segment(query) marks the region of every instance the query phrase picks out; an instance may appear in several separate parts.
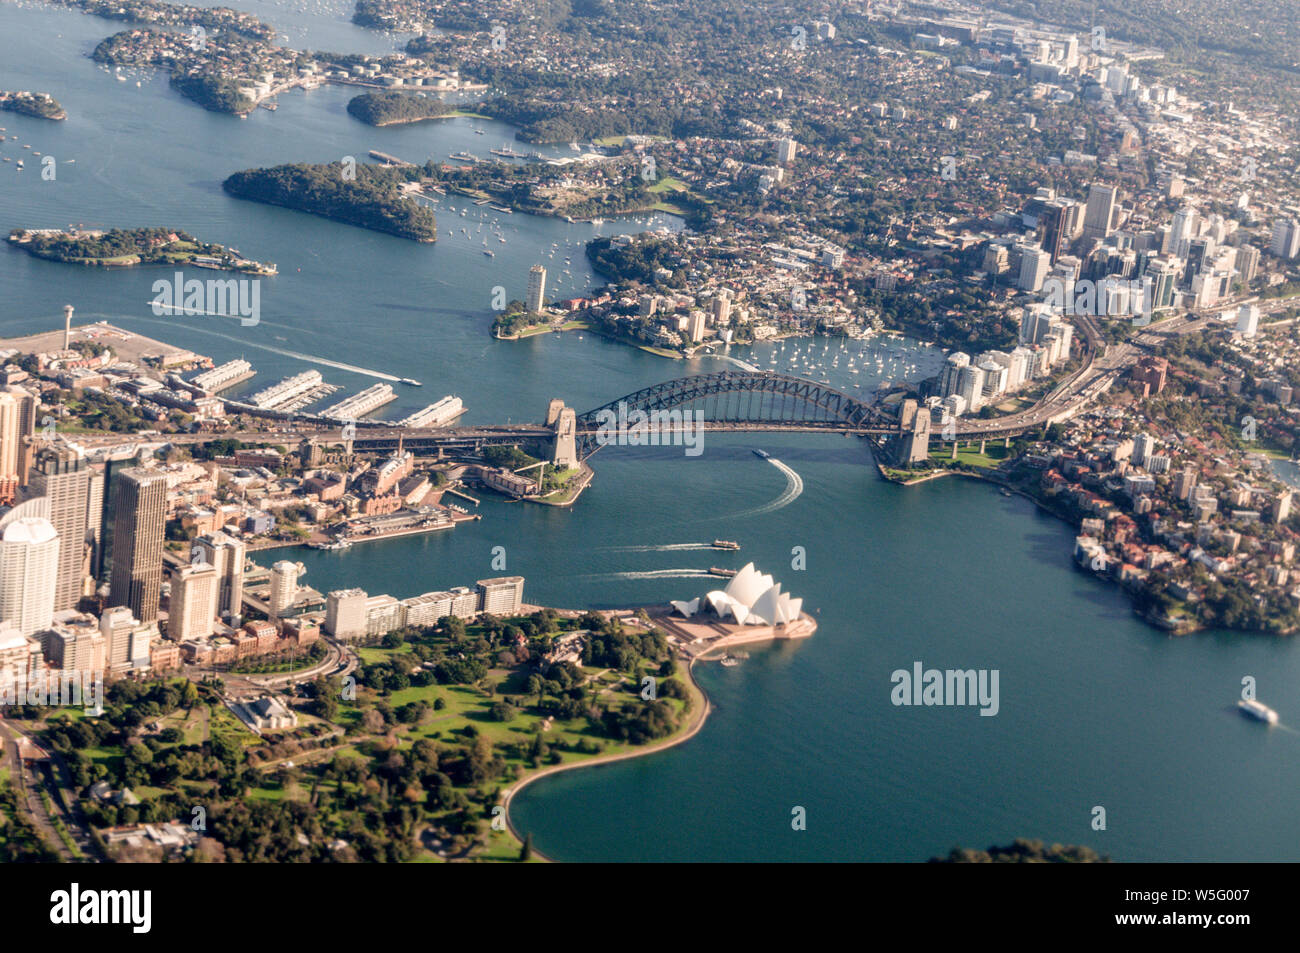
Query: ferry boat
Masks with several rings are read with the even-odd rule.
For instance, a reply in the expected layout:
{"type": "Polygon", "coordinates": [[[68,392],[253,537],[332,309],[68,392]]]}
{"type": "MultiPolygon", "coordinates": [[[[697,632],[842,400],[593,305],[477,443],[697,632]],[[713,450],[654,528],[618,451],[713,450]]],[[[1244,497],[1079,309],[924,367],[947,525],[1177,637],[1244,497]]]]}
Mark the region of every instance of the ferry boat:
{"type": "Polygon", "coordinates": [[[738,551],[742,548],[738,542],[720,539],[715,539],[711,544],[712,548],[723,550],[738,551]]]}
{"type": "Polygon", "coordinates": [[[422,386],[422,383],[416,380],[409,378],[401,378],[398,382],[412,386],[422,386]]]}
{"type": "Polygon", "coordinates": [[[770,459],[770,455],[766,451],[759,449],[754,449],[752,452],[761,458],[766,459],[770,459]]]}
{"type": "Polygon", "coordinates": [[[1243,714],[1271,725],[1277,724],[1279,720],[1277,712],[1271,708],[1253,699],[1238,701],[1238,708],[1243,714]]]}
{"type": "Polygon", "coordinates": [[[717,567],[710,567],[707,573],[718,576],[730,578],[736,575],[737,570],[717,567]]]}

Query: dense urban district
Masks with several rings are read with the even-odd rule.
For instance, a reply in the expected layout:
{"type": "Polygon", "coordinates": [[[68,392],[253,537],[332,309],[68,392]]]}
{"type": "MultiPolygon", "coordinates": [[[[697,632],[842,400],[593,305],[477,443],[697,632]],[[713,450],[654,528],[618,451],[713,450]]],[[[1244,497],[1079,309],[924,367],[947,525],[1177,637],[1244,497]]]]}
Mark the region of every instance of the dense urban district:
{"type": "MultiPolygon", "coordinates": [[[[230,171],[226,192],[423,242],[436,240],[438,204],[456,195],[497,211],[591,221],[650,210],[681,215],[686,227],[593,239],[585,251],[604,288],[552,301],[541,263],[529,271],[526,300],[493,302],[499,338],[579,326],[670,358],[730,350],[746,368],[728,383],[760,392],[781,382],[783,339],[817,334],[859,340],[899,332],[948,352],[937,377],[884,381],[874,394],[834,395],[886,479],[905,485],[951,475],[985,479],[1070,523],[1078,566],[1123,586],[1144,620],[1177,635],[1208,627],[1287,636],[1300,625],[1297,513],[1276,465],[1300,453],[1296,397],[1300,388],[1300,201],[1295,24],[1282,14],[1210,0],[1188,0],[1175,23],[1155,1],[1099,12],[1079,1],[651,4],[648,0],[359,0],[356,24],[415,33],[403,53],[385,57],[288,50],[251,14],[146,1],[58,0],[127,26],[93,50],[104,69],[164,68],[178,93],[211,110],[243,115],[291,90],[335,83],[360,87],[341,121],[388,125],[480,115],[513,123],[525,148],[439,160],[388,155],[230,171]],[[742,345],[767,341],[764,369],[742,345]]],[[[690,627],[703,603],[598,612],[526,604],[522,577],[500,575],[421,595],[312,590],[301,563],[257,554],[296,544],[337,550],[477,520],[475,492],[572,507],[593,477],[583,420],[557,399],[537,425],[457,427],[462,401],[452,394],[399,421],[373,416],[396,395],[386,382],[316,410],[335,388],[309,370],[233,400],[220,395],[257,373],[246,360],[223,363],[102,323],[74,327],[69,304],[63,329],[0,343],[0,673],[7,758],[0,772],[0,859],[251,861],[541,859],[508,818],[509,798],[531,779],[566,766],[634,754],[689,738],[708,713],[690,666],[717,647],[690,627]]],[[[155,264],[273,275],[275,268],[169,228],[92,230],[12,223],[11,242],[42,258],[85,265],[155,264]]],[[[749,615],[788,638],[808,617],[751,565],[710,597],[719,632],[749,615]]],[[[1021,840],[1010,848],[952,852],[950,862],[1092,862],[1091,850],[1021,840]]],[[[0,92],[1,106],[59,119],[53,98],[0,92]]]]}

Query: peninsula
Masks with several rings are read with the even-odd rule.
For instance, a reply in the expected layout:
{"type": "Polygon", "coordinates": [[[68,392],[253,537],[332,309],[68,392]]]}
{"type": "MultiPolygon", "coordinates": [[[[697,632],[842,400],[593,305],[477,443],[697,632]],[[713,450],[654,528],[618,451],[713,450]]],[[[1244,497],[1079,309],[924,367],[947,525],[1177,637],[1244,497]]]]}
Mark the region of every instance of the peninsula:
{"type": "Polygon", "coordinates": [[[294,164],[237,172],[223,182],[223,189],[235,197],[310,213],[345,223],[422,242],[434,242],[437,236],[436,219],[432,211],[417,204],[403,194],[404,175],[400,171],[378,166],[336,163],[325,165],[294,164]]]}

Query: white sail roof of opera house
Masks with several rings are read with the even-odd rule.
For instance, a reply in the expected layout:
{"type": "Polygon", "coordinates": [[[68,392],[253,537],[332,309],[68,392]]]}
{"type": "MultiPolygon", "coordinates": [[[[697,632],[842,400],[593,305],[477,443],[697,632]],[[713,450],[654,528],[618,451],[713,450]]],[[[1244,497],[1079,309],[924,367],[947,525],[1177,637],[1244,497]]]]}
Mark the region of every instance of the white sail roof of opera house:
{"type": "Polygon", "coordinates": [[[776,625],[796,621],[801,615],[802,599],[792,598],[788,593],[784,593],[771,576],[759,573],[750,562],[732,578],[725,589],[710,591],[703,600],[675,601],[671,605],[683,615],[689,617],[698,614],[705,602],[719,618],[729,618],[742,625],[776,625]]]}

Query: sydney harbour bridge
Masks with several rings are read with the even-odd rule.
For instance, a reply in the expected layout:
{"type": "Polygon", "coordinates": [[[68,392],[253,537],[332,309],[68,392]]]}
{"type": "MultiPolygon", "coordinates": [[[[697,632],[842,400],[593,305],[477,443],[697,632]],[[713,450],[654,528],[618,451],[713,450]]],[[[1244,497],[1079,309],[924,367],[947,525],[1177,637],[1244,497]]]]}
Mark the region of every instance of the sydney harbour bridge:
{"type": "MultiPolygon", "coordinates": [[[[399,439],[405,448],[422,455],[458,455],[475,453],[488,446],[572,440],[572,451],[581,461],[609,442],[637,444],[636,428],[667,430],[690,427],[703,432],[786,432],[897,435],[901,432],[898,411],[875,399],[856,398],[822,383],[779,373],[730,370],[683,377],[647,387],[580,414],[553,400],[544,423],[421,428],[357,421],[351,447],[357,451],[381,452],[398,448],[399,439]]],[[[932,439],[960,441],[1009,436],[1036,429],[1069,415],[1069,404],[1045,400],[1026,411],[1000,418],[959,420],[943,434],[936,426],[932,439]]],[[[323,445],[341,443],[346,436],[340,426],[322,426],[319,420],[295,416],[275,431],[167,435],[167,441],[184,446],[230,436],[249,443],[308,439],[323,445]]],[[[109,435],[77,441],[90,449],[139,441],[138,437],[109,435]]]]}

